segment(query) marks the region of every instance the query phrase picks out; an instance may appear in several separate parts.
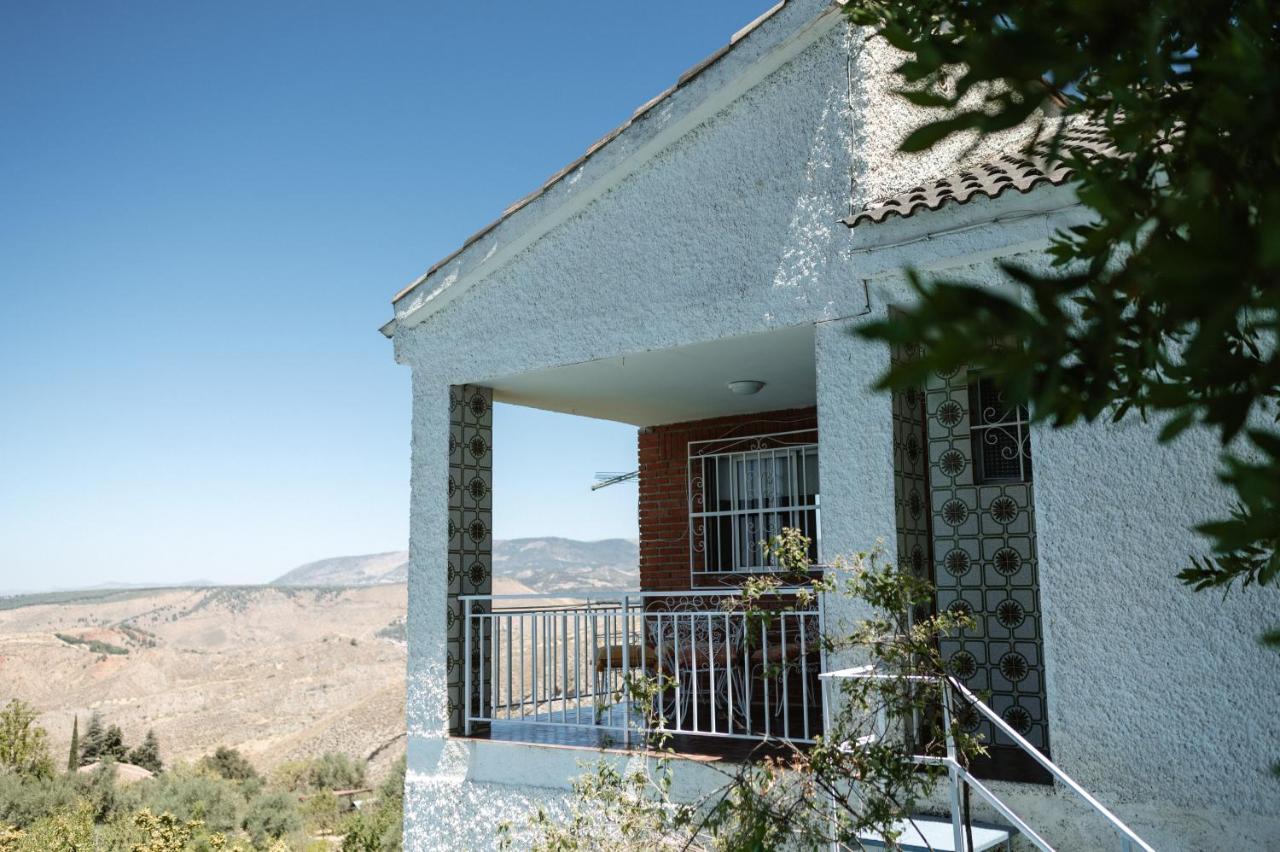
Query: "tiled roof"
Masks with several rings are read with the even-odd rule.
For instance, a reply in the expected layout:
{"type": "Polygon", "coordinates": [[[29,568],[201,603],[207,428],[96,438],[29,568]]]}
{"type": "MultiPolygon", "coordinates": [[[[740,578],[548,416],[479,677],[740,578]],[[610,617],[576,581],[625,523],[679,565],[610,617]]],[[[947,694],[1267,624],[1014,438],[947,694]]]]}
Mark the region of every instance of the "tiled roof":
{"type": "MultiPolygon", "coordinates": [[[[898,194],[866,204],[862,211],[845,219],[844,223],[851,228],[868,223],[878,223],[895,216],[907,218],[923,210],[936,211],[949,203],[964,204],[975,198],[996,198],[1011,189],[1024,194],[1042,185],[1060,186],[1073,178],[1073,170],[1058,158],[1033,152],[1028,155],[1006,153],[993,160],[898,194]]],[[[1089,124],[1064,133],[1060,149],[1088,157],[1105,155],[1112,151],[1104,129],[1089,124]]]]}
{"type": "MultiPolygon", "coordinates": [[[[537,189],[505,209],[499,217],[466,239],[459,248],[433,265],[421,276],[394,296],[392,302],[397,302],[446,264],[453,260],[474,243],[481,239],[512,215],[545,193],[565,177],[577,169],[593,155],[659,104],[728,54],[736,45],[786,5],[787,0],[780,0],[776,4],[732,35],[729,42],[682,74],[674,84],[636,109],[632,116],[588,147],[583,155],[564,167],[549,178],[537,189]]],[[[834,0],[841,5],[847,0],[834,0]]]]}

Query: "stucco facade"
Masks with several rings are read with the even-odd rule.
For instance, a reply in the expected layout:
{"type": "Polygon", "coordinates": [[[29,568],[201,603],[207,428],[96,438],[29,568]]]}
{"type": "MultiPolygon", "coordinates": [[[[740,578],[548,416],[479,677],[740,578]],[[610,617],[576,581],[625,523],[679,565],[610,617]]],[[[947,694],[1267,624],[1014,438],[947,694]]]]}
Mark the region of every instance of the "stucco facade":
{"type": "MultiPolygon", "coordinates": [[[[535,804],[562,809],[577,762],[593,752],[451,738],[448,730],[450,553],[451,387],[493,385],[502,378],[807,326],[812,328],[811,371],[820,437],[823,548],[827,556],[864,550],[878,540],[895,550],[894,421],[890,398],[869,388],[888,365],[888,351],[855,337],[850,330],[909,298],[900,267],[946,268],[1000,287],[994,258],[1012,255],[1040,264],[1049,233],[1080,215],[1068,188],[978,202],[852,233],[838,221],[868,201],[956,168],[954,148],[911,159],[893,152],[913,116],[885,94],[894,57],[826,12],[826,3],[792,0],[696,78],[556,185],[484,236],[398,301],[393,333],[396,357],[414,372],[409,609],[407,849],[490,848],[501,820],[519,829],[535,804]],[[921,234],[960,226],[963,232],[902,245],[921,234]],[[447,300],[427,297],[459,287],[447,300]],[[1017,221],[991,222],[1013,211],[1017,221]]],[[[1176,570],[1198,546],[1187,526],[1222,509],[1211,442],[1192,434],[1170,448],[1155,445],[1156,425],[1034,428],[1036,542],[1046,712],[1054,759],[1159,849],[1220,849],[1224,830],[1235,848],[1280,845],[1280,790],[1266,772],[1280,729],[1271,707],[1280,684],[1276,660],[1254,641],[1276,610],[1277,596],[1252,590],[1227,597],[1190,593],[1173,579],[1176,570]]],[[[1060,849],[1111,848],[1110,830],[1059,788],[999,782],[998,792],[1060,849]]],[[[691,791],[714,780],[692,764],[681,778],[691,791]]],[[[858,616],[832,603],[830,627],[858,616]]]]}

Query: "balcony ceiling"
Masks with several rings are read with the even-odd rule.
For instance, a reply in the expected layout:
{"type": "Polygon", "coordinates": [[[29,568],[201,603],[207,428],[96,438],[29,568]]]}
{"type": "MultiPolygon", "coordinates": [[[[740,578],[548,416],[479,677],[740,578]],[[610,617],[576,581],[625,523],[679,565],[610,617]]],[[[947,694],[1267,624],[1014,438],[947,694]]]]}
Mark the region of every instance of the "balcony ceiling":
{"type": "Polygon", "coordinates": [[[815,405],[814,326],[804,325],[762,334],[730,338],[683,347],[644,352],[504,377],[489,382],[498,401],[643,426],[815,405]],[[746,379],[766,382],[765,387],[755,395],[736,395],[729,390],[727,382],[746,379]]]}

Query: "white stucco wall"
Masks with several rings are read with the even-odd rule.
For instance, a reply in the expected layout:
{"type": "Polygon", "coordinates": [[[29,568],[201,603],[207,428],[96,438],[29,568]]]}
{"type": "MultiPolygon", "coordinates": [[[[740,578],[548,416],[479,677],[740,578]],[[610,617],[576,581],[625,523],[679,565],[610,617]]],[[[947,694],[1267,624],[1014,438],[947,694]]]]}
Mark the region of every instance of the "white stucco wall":
{"type": "MultiPolygon", "coordinates": [[[[482,848],[493,843],[498,821],[520,822],[536,801],[562,808],[571,770],[543,750],[505,747],[513,783],[495,783],[471,749],[443,736],[444,632],[448,387],[520,372],[818,322],[815,351],[821,441],[824,543],[827,555],[894,543],[890,402],[867,388],[887,363],[886,353],[847,334],[850,324],[904,295],[892,276],[862,284],[885,269],[876,256],[858,254],[839,219],[861,202],[949,169],[947,151],[908,164],[893,157],[884,129],[905,123],[899,107],[885,108],[872,94],[887,83],[888,59],[839,28],[574,216],[477,281],[464,296],[394,337],[398,358],[413,368],[414,400],[408,690],[409,764],[407,849],[482,848]]],[[[1274,658],[1253,644],[1277,599],[1251,590],[1228,599],[1190,593],[1171,579],[1194,545],[1184,528],[1217,508],[1209,446],[1155,450],[1150,428],[1035,432],[1036,484],[1050,720],[1055,758],[1163,849],[1223,848],[1212,841],[1229,813],[1258,846],[1280,836],[1278,788],[1264,773],[1280,734],[1270,707],[1280,683],[1274,658]]],[[[1051,790],[1000,784],[1010,800],[1064,849],[1096,848],[1108,836],[1097,820],[1082,817],[1051,790]]],[[[939,251],[991,253],[991,232],[977,231],[955,240],[895,250],[893,262],[936,263],[939,251]]],[[[1045,235],[1044,220],[1019,224],[1018,242],[1045,235]]],[[[994,266],[987,263],[969,270],[978,279],[995,280],[994,266]]]]}

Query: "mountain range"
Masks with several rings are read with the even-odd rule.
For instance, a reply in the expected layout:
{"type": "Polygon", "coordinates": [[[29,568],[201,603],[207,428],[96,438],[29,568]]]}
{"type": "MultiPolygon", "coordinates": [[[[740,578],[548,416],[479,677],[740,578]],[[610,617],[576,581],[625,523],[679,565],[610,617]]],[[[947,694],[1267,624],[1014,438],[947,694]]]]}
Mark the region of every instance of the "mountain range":
{"type": "MultiPolygon", "coordinates": [[[[638,586],[638,544],[632,539],[609,539],[588,542],[556,537],[542,537],[493,541],[494,577],[514,580],[540,593],[597,590],[631,590],[638,586]]],[[[335,557],[302,565],[275,579],[270,586],[331,586],[352,587],[406,582],[408,573],[408,551],[393,551],[383,553],[335,557]]]]}

